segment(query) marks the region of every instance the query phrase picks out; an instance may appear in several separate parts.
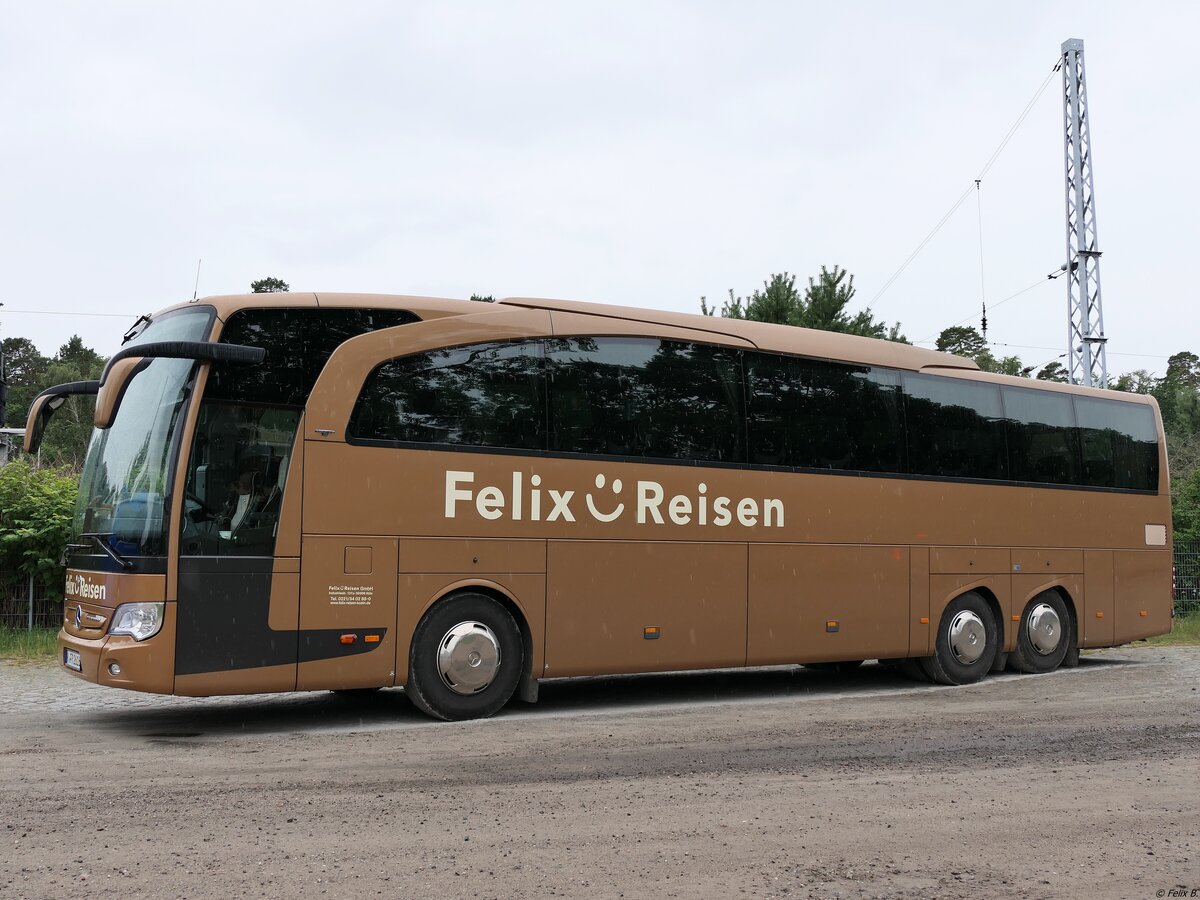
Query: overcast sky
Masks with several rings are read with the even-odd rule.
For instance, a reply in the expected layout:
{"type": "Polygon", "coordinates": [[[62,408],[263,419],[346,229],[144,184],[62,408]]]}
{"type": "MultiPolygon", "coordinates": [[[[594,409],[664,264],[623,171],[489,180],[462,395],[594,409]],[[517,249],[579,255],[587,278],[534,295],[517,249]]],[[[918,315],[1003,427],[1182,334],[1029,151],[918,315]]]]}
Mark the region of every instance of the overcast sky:
{"type": "MultiPolygon", "coordinates": [[[[1109,372],[1162,368],[1173,351],[1200,350],[1200,318],[1188,273],[1196,241],[1197,61],[1190,44],[1200,29],[1199,3],[429,3],[4,3],[0,45],[0,336],[27,335],[48,355],[74,333],[107,355],[134,316],[190,297],[200,257],[200,295],[247,291],[251,280],[273,274],[299,290],[558,297],[686,311],[735,291],[745,295],[778,270],[806,277],[836,263],[854,273],[858,301],[920,341],[961,320],[977,326],[981,291],[978,216],[973,196],[882,297],[879,290],[974,178],[1054,65],[1065,38],[1085,39],[1109,372]]],[[[980,194],[990,337],[1031,364],[1044,364],[1066,350],[1066,286],[1058,279],[998,304],[1063,264],[1065,249],[1061,76],[1056,75],[986,179],[980,194]]]]}

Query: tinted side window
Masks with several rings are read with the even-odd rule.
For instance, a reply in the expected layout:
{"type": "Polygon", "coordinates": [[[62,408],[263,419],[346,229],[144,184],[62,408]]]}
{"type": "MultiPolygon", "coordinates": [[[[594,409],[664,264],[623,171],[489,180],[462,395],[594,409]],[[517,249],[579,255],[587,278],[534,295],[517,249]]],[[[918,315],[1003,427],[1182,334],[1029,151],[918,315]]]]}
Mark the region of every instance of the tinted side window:
{"type": "Polygon", "coordinates": [[[637,338],[573,338],[548,341],[547,360],[550,375],[551,449],[568,452],[711,461],[744,461],[744,419],[738,351],[712,346],[637,338]]]}
{"type": "Polygon", "coordinates": [[[909,471],[914,474],[987,479],[1002,479],[1006,477],[1004,427],[999,388],[993,385],[957,379],[906,373],[903,378],[908,445],[909,471]]]}
{"type": "Polygon", "coordinates": [[[898,372],[767,354],[747,354],[746,363],[750,424],[751,463],[798,467],[887,472],[903,472],[901,403],[898,372]]]}
{"type": "Polygon", "coordinates": [[[1070,395],[1005,387],[1003,393],[1008,432],[1010,477],[1017,481],[1060,484],[1080,484],[1078,438],[1070,395]]]}
{"type": "Polygon", "coordinates": [[[545,449],[545,438],[541,341],[514,343],[492,343],[438,350],[385,362],[369,376],[350,420],[350,435],[363,440],[429,443],[515,449],[545,449]]]}
{"type": "Polygon", "coordinates": [[[221,342],[263,347],[268,352],[262,364],[254,366],[213,363],[205,394],[206,398],[301,406],[306,402],[312,387],[328,359],[338,345],[352,337],[375,330],[409,323],[418,320],[413,313],[402,310],[345,308],[267,308],[240,310],[231,316],[222,332],[221,342]]]}
{"type": "Polygon", "coordinates": [[[1156,428],[1152,409],[1147,405],[1077,396],[1073,398],[1082,443],[1083,483],[1092,486],[1156,490],[1158,486],[1159,462],[1156,428]]]}

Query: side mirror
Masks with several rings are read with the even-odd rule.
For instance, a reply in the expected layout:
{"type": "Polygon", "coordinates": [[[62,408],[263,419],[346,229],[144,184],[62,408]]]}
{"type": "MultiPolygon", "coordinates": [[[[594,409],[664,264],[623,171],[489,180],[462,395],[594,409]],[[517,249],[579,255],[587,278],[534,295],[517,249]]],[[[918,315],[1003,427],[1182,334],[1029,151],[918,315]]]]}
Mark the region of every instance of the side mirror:
{"type": "Polygon", "coordinates": [[[94,416],[94,424],[97,428],[104,429],[111,427],[126,389],[134,376],[149,365],[150,360],[140,357],[130,356],[116,361],[106,368],[105,374],[98,390],[94,416]]]}
{"type": "Polygon", "coordinates": [[[66,383],[49,388],[38,395],[31,404],[27,419],[23,446],[26,453],[35,453],[40,445],[47,424],[50,418],[65,402],[68,396],[95,394],[99,391],[100,381],[83,381],[66,383]]]}
{"type": "Polygon", "coordinates": [[[140,344],[118,351],[108,362],[101,376],[94,419],[95,427],[103,429],[111,427],[126,389],[133,378],[148,366],[153,359],[164,358],[187,359],[203,362],[215,361],[242,364],[259,364],[265,357],[266,351],[262,348],[239,345],[176,341],[140,344]]]}
{"type": "Polygon", "coordinates": [[[163,342],[135,346],[119,352],[111,358],[100,380],[64,383],[47,389],[34,399],[28,414],[23,447],[26,453],[35,453],[40,445],[49,418],[72,395],[98,395],[93,424],[100,429],[111,427],[122,398],[132,378],[155,358],[181,358],[202,361],[223,361],[244,364],[256,364],[263,360],[266,352],[262,348],[194,342],[163,342]]]}

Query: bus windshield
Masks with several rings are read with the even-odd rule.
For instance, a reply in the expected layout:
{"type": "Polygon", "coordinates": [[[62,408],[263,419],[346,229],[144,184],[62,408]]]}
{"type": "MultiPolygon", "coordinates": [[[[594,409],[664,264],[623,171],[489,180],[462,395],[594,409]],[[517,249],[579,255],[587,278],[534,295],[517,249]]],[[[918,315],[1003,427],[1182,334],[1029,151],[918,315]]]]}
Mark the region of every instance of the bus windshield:
{"type": "MultiPolygon", "coordinates": [[[[195,363],[186,359],[158,358],[130,380],[117,415],[110,429],[94,429],[82,474],[73,525],[74,540],[83,552],[95,552],[89,544],[99,539],[120,556],[158,556],[166,553],[164,509],[169,486],[177,432],[187,396],[189,377],[195,363]]],[[[194,341],[207,339],[212,319],[211,307],[198,307],[164,315],[153,320],[125,343],[127,347],[150,341],[194,341]]]]}

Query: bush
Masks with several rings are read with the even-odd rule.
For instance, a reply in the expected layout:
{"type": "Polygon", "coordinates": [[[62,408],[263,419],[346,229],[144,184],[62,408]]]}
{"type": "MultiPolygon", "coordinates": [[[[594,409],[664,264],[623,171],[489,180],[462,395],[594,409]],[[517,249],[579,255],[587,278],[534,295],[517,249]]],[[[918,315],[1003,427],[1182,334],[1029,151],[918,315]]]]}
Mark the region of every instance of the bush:
{"type": "Polygon", "coordinates": [[[0,571],[19,573],[24,577],[32,575],[44,585],[49,595],[62,598],[63,570],[59,562],[63,547],[69,539],[78,487],[78,477],[68,472],[46,467],[38,468],[23,460],[16,460],[0,468],[0,571]]]}

